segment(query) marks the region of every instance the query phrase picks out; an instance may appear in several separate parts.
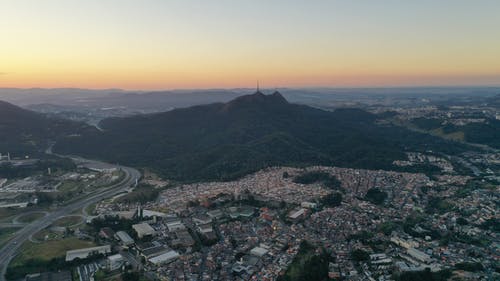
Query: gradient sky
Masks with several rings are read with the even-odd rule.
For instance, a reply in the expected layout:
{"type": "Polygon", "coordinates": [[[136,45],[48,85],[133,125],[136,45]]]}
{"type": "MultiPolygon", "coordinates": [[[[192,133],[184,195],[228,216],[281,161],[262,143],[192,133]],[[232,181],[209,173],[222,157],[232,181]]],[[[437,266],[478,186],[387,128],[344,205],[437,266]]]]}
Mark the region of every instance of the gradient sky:
{"type": "Polygon", "coordinates": [[[500,0],[420,0],[416,1],[386,0],[304,1],[282,0],[134,0],[0,0],[0,87],[60,87],[150,89],[252,87],[258,79],[264,87],[295,87],[328,86],[339,87],[453,85],[500,85],[500,0]]]}

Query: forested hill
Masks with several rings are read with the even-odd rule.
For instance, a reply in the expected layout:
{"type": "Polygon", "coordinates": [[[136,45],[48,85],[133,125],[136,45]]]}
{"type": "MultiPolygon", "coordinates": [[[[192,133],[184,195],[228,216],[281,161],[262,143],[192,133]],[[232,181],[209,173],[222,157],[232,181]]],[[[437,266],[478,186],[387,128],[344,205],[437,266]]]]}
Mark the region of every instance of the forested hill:
{"type": "Polygon", "coordinates": [[[67,120],[51,118],[41,114],[26,110],[6,102],[0,101],[0,153],[5,153],[9,152],[13,155],[31,154],[45,150],[49,142],[55,141],[61,137],[92,131],[92,128],[84,124],[67,120]]]}
{"type": "Polygon", "coordinates": [[[376,125],[377,116],[358,109],[339,109],[333,112],[324,111],[306,106],[288,103],[278,92],[268,96],[258,92],[256,94],[239,97],[227,103],[218,103],[174,110],[169,112],[103,120],[100,125],[104,132],[90,132],[78,137],[68,137],[58,143],[55,148],[59,153],[79,154],[88,157],[142,167],[148,167],[168,178],[185,181],[206,180],[226,180],[233,179],[265,167],[277,165],[334,165],[351,167],[391,169],[393,160],[404,158],[404,151],[421,151],[429,149],[451,153],[461,148],[457,144],[452,145],[441,139],[409,131],[399,127],[376,125]]]}

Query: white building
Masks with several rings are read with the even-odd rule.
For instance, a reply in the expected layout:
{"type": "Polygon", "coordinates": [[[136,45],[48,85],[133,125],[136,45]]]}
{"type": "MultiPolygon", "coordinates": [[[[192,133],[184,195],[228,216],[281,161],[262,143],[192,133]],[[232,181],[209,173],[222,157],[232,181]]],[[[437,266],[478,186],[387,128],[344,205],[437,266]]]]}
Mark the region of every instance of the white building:
{"type": "Polygon", "coordinates": [[[305,215],[306,214],[306,210],[303,208],[299,208],[301,209],[295,210],[291,212],[290,213],[288,217],[293,220],[295,221],[296,220],[302,219],[305,215]]]}
{"type": "Polygon", "coordinates": [[[302,208],[316,209],[317,208],[317,204],[312,202],[302,202],[301,205],[302,208]]]}
{"type": "Polygon", "coordinates": [[[254,247],[256,248],[251,249],[250,254],[258,257],[262,257],[268,253],[269,251],[266,249],[262,247],[254,247]]]}
{"type": "Polygon", "coordinates": [[[136,232],[139,238],[142,238],[146,236],[152,236],[156,235],[156,231],[147,223],[142,223],[138,224],[135,224],[132,226],[133,228],[136,232]]]}
{"type": "Polygon", "coordinates": [[[119,269],[124,263],[124,258],[121,254],[117,254],[115,255],[109,256],[107,259],[107,269],[111,271],[119,269]]]}
{"type": "Polygon", "coordinates": [[[115,238],[117,238],[123,245],[128,246],[134,243],[134,241],[126,232],[122,231],[118,231],[117,233],[116,231],[115,238]]]}
{"type": "Polygon", "coordinates": [[[428,263],[432,262],[431,261],[431,257],[425,253],[419,250],[413,248],[409,248],[408,250],[407,248],[407,254],[411,256],[413,258],[421,262],[428,263]]]}
{"type": "Polygon", "coordinates": [[[155,265],[159,265],[171,262],[176,259],[180,256],[178,252],[171,250],[167,252],[158,256],[153,257],[149,259],[149,262],[153,263],[155,265]]]}
{"type": "Polygon", "coordinates": [[[179,220],[177,221],[173,221],[166,224],[169,231],[172,232],[178,230],[182,230],[186,228],[184,224],[179,220]]]}

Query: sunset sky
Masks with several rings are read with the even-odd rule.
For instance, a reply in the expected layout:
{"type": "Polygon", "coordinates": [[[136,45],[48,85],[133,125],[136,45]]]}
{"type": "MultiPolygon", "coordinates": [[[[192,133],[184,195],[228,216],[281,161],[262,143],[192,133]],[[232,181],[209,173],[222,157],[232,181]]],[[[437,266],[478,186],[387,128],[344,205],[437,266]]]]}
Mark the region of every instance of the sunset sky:
{"type": "Polygon", "coordinates": [[[51,87],[147,89],[252,87],[258,79],[266,87],[303,87],[326,86],[337,87],[459,85],[500,85],[500,1],[440,0],[394,1],[374,0],[367,1],[275,0],[137,0],[133,1],[121,0],[0,0],[0,87],[51,87]]]}

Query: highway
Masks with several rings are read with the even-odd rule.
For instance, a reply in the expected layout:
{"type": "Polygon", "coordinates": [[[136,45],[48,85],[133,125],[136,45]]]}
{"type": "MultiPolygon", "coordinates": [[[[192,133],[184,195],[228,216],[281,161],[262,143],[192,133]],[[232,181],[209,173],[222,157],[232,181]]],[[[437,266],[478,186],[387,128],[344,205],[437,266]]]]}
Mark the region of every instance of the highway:
{"type": "Polygon", "coordinates": [[[5,281],[5,274],[9,263],[16,255],[22,244],[28,240],[30,236],[45,228],[50,225],[59,218],[70,214],[89,205],[113,196],[135,185],[141,175],[140,172],[135,169],[117,165],[113,165],[101,162],[79,158],[73,158],[76,162],[80,161],[91,162],[102,165],[113,166],[122,170],[125,174],[124,178],[118,183],[106,188],[103,188],[91,194],[77,198],[68,204],[50,213],[46,216],[26,225],[26,226],[18,231],[15,235],[5,246],[0,249],[0,281],[5,281]]]}

